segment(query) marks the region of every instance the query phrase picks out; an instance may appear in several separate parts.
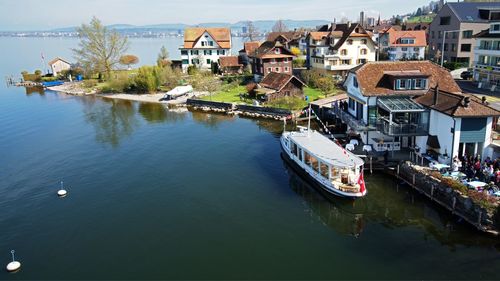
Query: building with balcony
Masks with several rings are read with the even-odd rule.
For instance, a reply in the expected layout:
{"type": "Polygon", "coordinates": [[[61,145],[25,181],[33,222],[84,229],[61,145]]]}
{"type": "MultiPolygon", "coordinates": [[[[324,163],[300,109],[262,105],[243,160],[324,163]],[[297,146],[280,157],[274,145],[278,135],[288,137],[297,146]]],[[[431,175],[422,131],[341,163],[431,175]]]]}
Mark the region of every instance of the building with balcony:
{"type": "Polygon", "coordinates": [[[344,84],[347,90],[348,100],[347,110],[337,115],[353,130],[358,132],[363,142],[372,146],[375,151],[396,150],[407,148],[419,148],[420,152],[434,155],[442,162],[446,162],[455,156],[466,154],[492,155],[492,149],[490,149],[493,118],[499,116],[500,112],[490,107],[480,99],[470,95],[463,94],[451,75],[446,69],[428,61],[403,61],[398,62],[375,62],[367,63],[351,70],[344,84]]]}
{"type": "Polygon", "coordinates": [[[497,17],[497,10],[500,9],[500,3],[472,2],[450,2],[445,4],[434,18],[429,28],[429,57],[439,62],[442,55],[445,62],[455,62],[462,63],[470,67],[473,64],[474,56],[473,48],[475,44],[475,38],[472,36],[489,27],[489,21],[497,17]]]}
{"type": "Polygon", "coordinates": [[[474,36],[476,43],[474,50],[474,72],[473,77],[475,81],[481,82],[481,87],[498,87],[500,82],[500,22],[492,22],[489,29],[484,30],[474,36]]]}
{"type": "Polygon", "coordinates": [[[425,57],[425,52],[427,45],[426,34],[424,30],[408,31],[399,31],[392,28],[379,35],[381,44],[379,47],[381,51],[386,53],[390,61],[403,60],[423,60],[425,57]]]}
{"type": "Polygon", "coordinates": [[[188,67],[194,65],[203,70],[212,70],[214,64],[219,64],[219,58],[222,56],[231,56],[231,34],[229,28],[204,28],[198,27],[196,28],[186,28],[184,34],[184,44],[180,47],[182,64],[182,71],[187,71],[188,67]]]}
{"type": "Polygon", "coordinates": [[[375,61],[376,51],[376,45],[372,39],[371,35],[361,26],[355,23],[339,24],[332,23],[321,27],[316,31],[310,32],[306,40],[308,44],[307,53],[307,64],[309,68],[326,70],[339,79],[345,77],[350,69],[367,62],[375,61]]]}

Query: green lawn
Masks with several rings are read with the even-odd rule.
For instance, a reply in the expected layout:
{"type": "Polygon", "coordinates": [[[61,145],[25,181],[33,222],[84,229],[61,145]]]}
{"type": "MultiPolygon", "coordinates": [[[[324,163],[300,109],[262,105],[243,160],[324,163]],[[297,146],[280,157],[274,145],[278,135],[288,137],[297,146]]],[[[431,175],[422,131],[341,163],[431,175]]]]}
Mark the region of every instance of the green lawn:
{"type": "Polygon", "coordinates": [[[407,20],[408,23],[415,23],[424,22],[428,23],[432,22],[435,15],[425,15],[421,16],[418,16],[412,17],[407,20]]]}
{"type": "Polygon", "coordinates": [[[235,103],[242,103],[240,102],[250,103],[250,101],[246,102],[245,101],[240,99],[240,94],[243,94],[247,92],[247,91],[245,86],[238,86],[226,90],[222,90],[211,95],[212,96],[209,95],[202,97],[202,100],[222,102],[235,103]]]}
{"type": "Polygon", "coordinates": [[[304,96],[308,96],[309,97],[309,101],[313,101],[318,99],[325,98],[325,96],[323,92],[322,92],[318,89],[309,87],[305,87],[304,90],[304,96]]]}

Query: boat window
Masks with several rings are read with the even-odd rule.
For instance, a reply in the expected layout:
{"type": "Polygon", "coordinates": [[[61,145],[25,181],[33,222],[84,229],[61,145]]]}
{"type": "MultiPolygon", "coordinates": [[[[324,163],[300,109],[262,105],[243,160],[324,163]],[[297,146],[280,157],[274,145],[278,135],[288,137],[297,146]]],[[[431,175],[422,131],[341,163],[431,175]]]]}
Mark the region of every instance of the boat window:
{"type": "Polygon", "coordinates": [[[329,178],[329,166],[322,162],[320,164],[320,172],[323,177],[327,179],[329,178]]]}
{"type": "Polygon", "coordinates": [[[298,152],[297,145],[295,143],[291,142],[291,150],[292,154],[295,154],[293,155],[298,156],[298,152]]]}
{"type": "Polygon", "coordinates": [[[304,160],[305,164],[308,164],[306,165],[311,166],[312,162],[311,161],[311,156],[308,152],[304,151],[304,160]]]}
{"type": "Polygon", "coordinates": [[[319,171],[319,162],[317,158],[313,156],[311,158],[311,165],[314,171],[320,172],[319,171]]]}
{"type": "Polygon", "coordinates": [[[300,148],[298,149],[298,153],[299,161],[303,162],[301,161],[303,161],[302,153],[302,149],[300,148]]]}
{"type": "Polygon", "coordinates": [[[340,177],[340,169],[333,167],[331,169],[331,177],[333,180],[341,178],[340,177]]]}

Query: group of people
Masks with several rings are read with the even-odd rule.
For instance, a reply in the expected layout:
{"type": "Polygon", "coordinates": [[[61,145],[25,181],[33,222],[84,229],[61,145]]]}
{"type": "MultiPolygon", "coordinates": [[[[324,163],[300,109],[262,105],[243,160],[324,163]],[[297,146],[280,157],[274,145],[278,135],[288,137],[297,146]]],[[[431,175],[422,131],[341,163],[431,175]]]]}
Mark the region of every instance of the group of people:
{"type": "Polygon", "coordinates": [[[469,156],[465,155],[460,157],[455,156],[452,162],[451,168],[453,172],[462,172],[466,177],[468,181],[474,180],[478,180],[487,183],[498,186],[500,185],[500,159],[494,159],[494,160],[489,157],[483,160],[481,158],[479,155],[473,156],[469,156]]]}

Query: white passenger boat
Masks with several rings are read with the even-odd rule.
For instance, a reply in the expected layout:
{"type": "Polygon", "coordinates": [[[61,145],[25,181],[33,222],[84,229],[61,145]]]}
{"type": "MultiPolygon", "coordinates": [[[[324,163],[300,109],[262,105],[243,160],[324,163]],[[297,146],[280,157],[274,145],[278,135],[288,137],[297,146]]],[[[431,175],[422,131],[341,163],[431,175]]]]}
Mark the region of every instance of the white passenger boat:
{"type": "Polygon", "coordinates": [[[283,132],[280,140],[284,158],[288,162],[300,173],[308,177],[319,187],[329,195],[334,195],[344,197],[355,198],[364,197],[367,193],[364,180],[363,171],[364,161],[360,158],[329,139],[318,132],[307,128],[300,128],[299,132],[283,132]]]}

